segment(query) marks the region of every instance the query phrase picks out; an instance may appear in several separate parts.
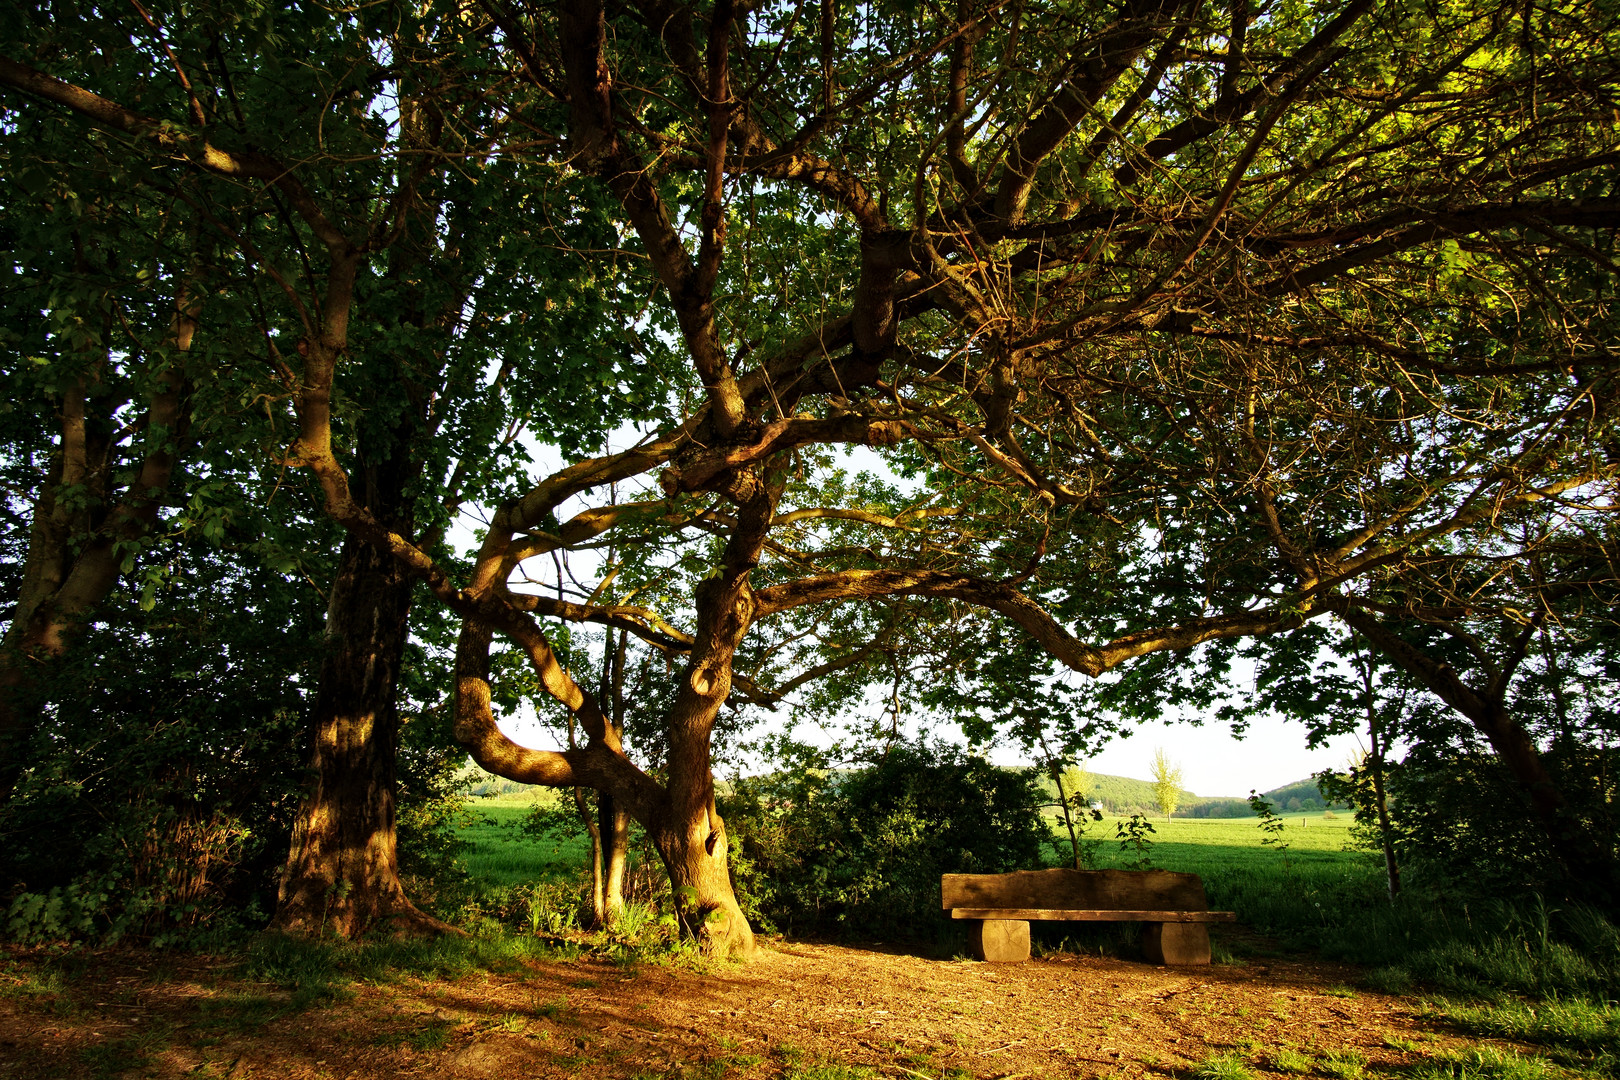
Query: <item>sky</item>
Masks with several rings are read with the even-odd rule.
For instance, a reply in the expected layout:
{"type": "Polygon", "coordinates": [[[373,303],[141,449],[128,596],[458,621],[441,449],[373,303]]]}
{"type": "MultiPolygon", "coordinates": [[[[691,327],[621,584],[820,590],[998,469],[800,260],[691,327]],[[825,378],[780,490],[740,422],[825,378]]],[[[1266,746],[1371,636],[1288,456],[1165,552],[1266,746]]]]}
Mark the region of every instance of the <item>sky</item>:
{"type": "Polygon", "coordinates": [[[1246,797],[1251,790],[1265,792],[1308,777],[1328,767],[1342,770],[1359,747],[1354,735],[1337,737],[1318,750],[1306,750],[1304,727],[1270,715],[1254,719],[1242,740],[1234,737],[1224,725],[1193,726],[1183,723],[1156,723],[1139,726],[1128,739],[1117,739],[1086,761],[1092,773],[1150,779],[1150,763],[1155,749],[1162,747],[1173,762],[1183,766],[1182,788],[1202,797],[1246,797]]]}
{"type": "MultiPolygon", "coordinates": [[[[1129,738],[1116,739],[1085,762],[1092,773],[1149,779],[1153,750],[1163,747],[1173,763],[1183,766],[1182,788],[1202,797],[1246,797],[1251,790],[1265,792],[1308,777],[1326,768],[1343,769],[1360,746],[1353,735],[1337,737],[1320,749],[1307,750],[1303,726],[1272,716],[1255,717],[1242,740],[1237,738],[1223,725],[1194,726],[1184,723],[1154,723],[1137,726],[1129,738]]],[[[528,717],[497,718],[502,731],[518,743],[540,749],[558,749],[556,742],[528,717]]],[[[1015,748],[994,749],[988,756],[999,765],[1028,765],[1015,748]]],[[[803,739],[813,734],[802,727],[796,734],[803,739]]]]}

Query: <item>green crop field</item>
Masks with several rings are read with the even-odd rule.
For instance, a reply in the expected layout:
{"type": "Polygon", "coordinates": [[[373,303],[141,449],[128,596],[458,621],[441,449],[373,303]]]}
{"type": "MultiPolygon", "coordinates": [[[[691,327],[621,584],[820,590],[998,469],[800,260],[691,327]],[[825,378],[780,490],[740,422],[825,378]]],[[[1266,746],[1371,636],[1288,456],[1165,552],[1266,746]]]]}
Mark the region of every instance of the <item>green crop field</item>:
{"type": "MultiPolygon", "coordinates": [[[[1262,844],[1263,833],[1256,818],[1155,821],[1148,857],[1155,868],[1196,873],[1203,878],[1211,908],[1236,911],[1241,922],[1260,929],[1297,930],[1343,923],[1346,917],[1380,894],[1383,884],[1381,865],[1367,852],[1345,850],[1350,842],[1351,816],[1287,815],[1280,839],[1288,844],[1284,850],[1262,844]]],[[[1091,825],[1087,835],[1098,843],[1093,856],[1098,867],[1122,867],[1136,862],[1135,852],[1121,850],[1115,835],[1119,819],[1107,818],[1091,825]]]]}

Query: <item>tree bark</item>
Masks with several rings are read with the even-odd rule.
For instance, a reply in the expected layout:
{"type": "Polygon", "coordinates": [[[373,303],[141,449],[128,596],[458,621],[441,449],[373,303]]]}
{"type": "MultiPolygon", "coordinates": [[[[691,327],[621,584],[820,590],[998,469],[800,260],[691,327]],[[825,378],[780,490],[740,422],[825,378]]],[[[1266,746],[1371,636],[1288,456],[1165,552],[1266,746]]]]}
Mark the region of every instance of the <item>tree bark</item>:
{"type": "Polygon", "coordinates": [[[605,924],[611,928],[616,925],[625,905],[624,891],[627,868],[629,815],[619,807],[611,791],[603,791],[598,794],[598,832],[602,839],[603,881],[603,901],[605,924]]]}
{"type": "MultiPolygon", "coordinates": [[[[298,814],[272,926],[285,931],[355,937],[380,928],[409,933],[453,932],[452,927],[419,911],[406,895],[399,873],[396,812],[396,765],[400,728],[397,699],[415,579],[397,559],[351,532],[346,538],[329,598],[323,659],[310,730],[310,781],[298,814]]],[[[361,459],[355,471],[355,492],[376,518],[406,536],[414,530],[410,487],[418,468],[409,447],[420,421],[409,408],[385,431],[362,432],[361,459]]]]}
{"type": "Polygon", "coordinates": [[[60,439],[49,476],[36,498],[18,603],[0,646],[0,802],[8,801],[22,772],[26,745],[37,725],[36,674],[40,665],[65,653],[92,610],[111,594],[123,565],[120,545],[146,535],[157,522],[160,501],[168,491],[190,424],[189,392],[184,363],[198,327],[202,304],[189,278],[180,284],[171,321],[169,344],[175,355],[172,365],[156,379],[146,404],[145,427],[163,433],[148,446],[128,488],[117,505],[107,506],[113,449],[108,437],[112,424],[92,378],[80,377],[63,395],[60,439]],[[82,488],[89,497],[67,506],[57,500],[57,490],[68,487],[82,488]]]}
{"type": "MultiPolygon", "coordinates": [[[[625,904],[624,887],[627,865],[629,816],[609,788],[598,792],[598,817],[595,834],[599,841],[599,866],[601,885],[601,910],[599,916],[604,926],[615,926],[625,904]]],[[[621,629],[616,640],[610,630],[605,636],[602,693],[605,718],[616,739],[622,744],[628,707],[624,692],[625,667],[627,656],[627,632],[621,629]]]]}
{"type": "Polygon", "coordinates": [[[407,897],[399,876],[396,824],[396,757],[399,743],[398,678],[406,641],[413,581],[390,555],[352,536],[345,543],[330,598],[326,631],[327,644],[311,726],[311,785],[297,817],[273,926],[286,931],[355,937],[382,926],[405,932],[441,932],[451,928],[419,911],[407,897]]]}
{"type": "Polygon", "coordinates": [[[735,565],[739,547],[747,548],[749,507],[745,507],[728,551],[728,572],[702,583],[697,590],[697,628],[690,660],[668,719],[668,817],[650,832],[670,877],[679,920],[710,954],[748,956],[753,950],[753,933],[735,898],[729,874],[726,828],[715,806],[710,739],[718,711],[730,693],[733,659],[753,620],[757,606],[748,579],[748,567],[735,565]]]}

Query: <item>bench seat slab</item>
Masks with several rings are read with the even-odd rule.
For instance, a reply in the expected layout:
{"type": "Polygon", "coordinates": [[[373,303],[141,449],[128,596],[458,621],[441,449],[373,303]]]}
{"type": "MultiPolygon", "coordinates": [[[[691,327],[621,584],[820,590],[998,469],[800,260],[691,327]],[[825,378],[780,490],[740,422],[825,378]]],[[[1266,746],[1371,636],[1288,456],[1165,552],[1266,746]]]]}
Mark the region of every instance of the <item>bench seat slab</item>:
{"type": "Polygon", "coordinates": [[[951,910],[952,919],[983,920],[1065,921],[1135,921],[1165,923],[1202,923],[1235,921],[1235,913],[1220,911],[1083,909],[959,907],[951,910]]]}

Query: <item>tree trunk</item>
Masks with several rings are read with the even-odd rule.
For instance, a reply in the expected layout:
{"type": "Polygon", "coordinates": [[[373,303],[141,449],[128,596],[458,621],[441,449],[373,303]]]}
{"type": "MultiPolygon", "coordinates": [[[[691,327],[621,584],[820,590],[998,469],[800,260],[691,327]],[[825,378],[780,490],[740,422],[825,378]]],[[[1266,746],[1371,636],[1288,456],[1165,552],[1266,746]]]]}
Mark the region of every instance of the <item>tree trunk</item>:
{"type": "Polygon", "coordinates": [[[1372,776],[1376,812],[1382,849],[1385,861],[1388,893],[1392,902],[1401,892],[1400,874],[1394,848],[1392,827],[1389,815],[1384,782],[1384,764],[1386,745],[1380,740],[1376,723],[1369,714],[1369,733],[1371,748],[1369,759],[1372,776]]]}
{"type": "MultiPolygon", "coordinates": [[[[753,948],[753,933],[736,900],[729,874],[726,827],[715,807],[710,740],[715,720],[730,691],[733,658],[752,621],[756,604],[745,573],[729,567],[726,574],[703,582],[697,590],[697,626],[691,658],[669,716],[668,817],[650,832],[671,879],[678,919],[711,955],[749,956],[753,948]]],[[[739,526],[739,534],[748,527],[745,519],[739,526]]]]}
{"type": "Polygon", "coordinates": [[[326,632],[327,646],[312,720],[311,787],[299,811],[272,926],[286,931],[355,937],[381,925],[408,932],[440,932],[451,928],[415,909],[398,878],[395,783],[399,728],[396,700],[400,664],[406,642],[412,582],[392,557],[351,536],[345,543],[329,603],[326,632]]]}
{"type": "Polygon", "coordinates": [[[147,431],[158,430],[165,436],[149,445],[119,503],[107,508],[108,482],[114,470],[109,434],[113,421],[91,378],[81,377],[62,395],[62,431],[50,474],[35,501],[18,602],[0,648],[0,802],[8,801],[22,772],[27,746],[40,714],[34,684],[38,666],[64,653],[93,609],[109,597],[122,570],[121,544],[147,535],[158,520],[159,502],[168,490],[190,425],[189,392],[183,360],[191,348],[201,312],[201,300],[194,295],[189,278],[181,283],[171,319],[169,344],[177,356],[165,374],[156,381],[148,399],[144,422],[147,431]],[[83,487],[99,511],[58,503],[57,487],[83,487]]]}
{"type": "Polygon", "coordinates": [[[599,792],[598,834],[602,837],[603,879],[603,902],[606,925],[611,927],[616,925],[625,905],[624,888],[627,869],[629,815],[617,806],[617,801],[610,791],[599,792]]]}
{"type": "Polygon", "coordinates": [[[606,892],[603,854],[603,836],[598,817],[591,810],[583,787],[575,786],[572,790],[576,810],[588,834],[590,842],[589,860],[592,879],[592,924],[595,929],[607,929],[609,919],[606,892]]]}
{"type": "MultiPolygon", "coordinates": [[[[629,817],[610,788],[598,791],[598,820],[594,834],[598,839],[602,908],[600,916],[605,926],[615,926],[624,907],[624,885],[627,866],[629,817]]],[[[627,631],[620,629],[616,643],[610,630],[605,637],[602,694],[605,717],[616,739],[622,744],[628,705],[624,691],[625,668],[627,656],[627,631]]]]}
{"type": "Polygon", "coordinates": [[[1392,903],[1401,891],[1399,871],[1394,849],[1393,836],[1384,783],[1384,774],[1387,739],[1380,739],[1373,679],[1374,673],[1374,659],[1371,646],[1363,653],[1358,653],[1358,667],[1362,682],[1363,700],[1368,726],[1370,749],[1368,761],[1372,776],[1375,807],[1381,846],[1385,861],[1388,894],[1392,903]]]}

